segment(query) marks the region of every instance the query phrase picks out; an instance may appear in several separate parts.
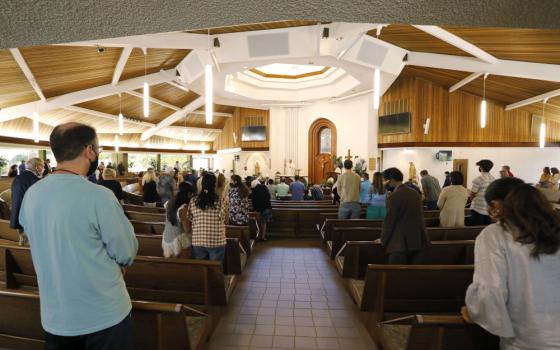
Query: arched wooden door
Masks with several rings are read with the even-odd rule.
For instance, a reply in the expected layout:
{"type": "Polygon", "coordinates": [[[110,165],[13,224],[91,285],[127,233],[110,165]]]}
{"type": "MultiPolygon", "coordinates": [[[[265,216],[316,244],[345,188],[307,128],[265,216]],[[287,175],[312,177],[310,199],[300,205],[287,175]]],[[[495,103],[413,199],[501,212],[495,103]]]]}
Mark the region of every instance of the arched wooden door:
{"type": "Polygon", "coordinates": [[[311,126],[309,130],[308,145],[308,158],[309,180],[312,183],[318,183],[327,178],[328,173],[334,171],[332,160],[332,156],[338,154],[336,153],[337,137],[336,127],[329,119],[322,118],[315,121],[311,126]]]}

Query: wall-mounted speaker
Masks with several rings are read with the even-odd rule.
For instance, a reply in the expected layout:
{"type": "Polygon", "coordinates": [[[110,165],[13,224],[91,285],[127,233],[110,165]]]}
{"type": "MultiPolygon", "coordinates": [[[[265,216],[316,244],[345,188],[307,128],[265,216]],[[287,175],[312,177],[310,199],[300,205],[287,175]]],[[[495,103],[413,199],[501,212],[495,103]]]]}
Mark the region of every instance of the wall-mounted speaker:
{"type": "Polygon", "coordinates": [[[281,32],[279,33],[258,34],[252,35],[248,35],[247,40],[248,40],[249,56],[252,57],[263,57],[272,56],[289,55],[290,51],[289,42],[289,32],[281,32]]]}
{"type": "Polygon", "coordinates": [[[380,45],[365,38],[362,42],[359,49],[356,59],[362,62],[373,66],[380,67],[383,63],[388,52],[388,48],[382,45],[380,45]]]}
{"type": "Polygon", "coordinates": [[[192,51],[181,63],[178,67],[177,70],[180,76],[180,80],[185,83],[190,84],[204,73],[204,63],[196,52],[192,51]]]}

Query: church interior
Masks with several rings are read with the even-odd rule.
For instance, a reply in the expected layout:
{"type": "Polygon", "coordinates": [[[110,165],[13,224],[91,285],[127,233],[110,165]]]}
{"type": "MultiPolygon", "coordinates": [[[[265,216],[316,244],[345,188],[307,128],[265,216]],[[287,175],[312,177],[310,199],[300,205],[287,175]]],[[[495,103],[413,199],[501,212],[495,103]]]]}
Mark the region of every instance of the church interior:
{"type": "MultiPolygon", "coordinates": [[[[67,33],[31,30],[28,37],[0,28],[0,74],[0,349],[42,349],[47,342],[44,327],[42,280],[33,245],[35,232],[14,228],[11,222],[15,181],[38,158],[45,169],[37,185],[63,170],[51,145],[57,126],[77,122],[94,128],[99,142],[97,180],[113,167],[123,195],[118,199],[137,241],[137,254],[122,276],[129,296],[137,349],[413,349],[551,349],[560,347],[560,338],[550,335],[551,347],[516,347],[514,338],[497,333],[478,320],[470,306],[473,278],[479,268],[478,237],[498,223],[469,225],[482,171],[495,179],[514,176],[537,190],[552,209],[560,208],[560,28],[546,21],[507,23],[496,18],[455,20],[449,12],[443,20],[399,20],[389,16],[372,20],[293,14],[278,18],[256,13],[215,22],[196,12],[175,26],[117,28],[110,34],[65,28],[67,33]],[[224,177],[228,187],[237,174],[250,192],[248,220],[244,225],[225,224],[225,255],[219,261],[163,256],[170,204],[146,202],[143,188],[148,171],[161,178],[167,173],[175,177],[173,197],[192,175],[195,188],[207,176],[224,177]],[[384,170],[400,169],[401,181],[420,192],[422,231],[431,243],[419,264],[389,264],[386,240],[392,194],[388,195],[386,219],[369,217],[375,179],[399,181],[384,170]],[[466,194],[460,227],[444,227],[440,204],[425,176],[444,188],[459,175],[466,194]],[[358,174],[367,199],[358,203],[359,216],[341,217],[342,207],[348,202],[347,173],[358,174]],[[265,185],[269,191],[270,211],[257,209],[256,187],[265,185]],[[305,193],[298,201],[294,184],[302,182],[305,193]],[[486,171],[480,160],[490,160],[493,165],[486,171]],[[286,183],[286,196],[277,192],[286,183]]],[[[560,320],[560,300],[548,296],[554,319],[560,320]]],[[[545,261],[559,269],[560,252],[545,261]]],[[[485,216],[497,223],[489,203],[485,216]]]]}

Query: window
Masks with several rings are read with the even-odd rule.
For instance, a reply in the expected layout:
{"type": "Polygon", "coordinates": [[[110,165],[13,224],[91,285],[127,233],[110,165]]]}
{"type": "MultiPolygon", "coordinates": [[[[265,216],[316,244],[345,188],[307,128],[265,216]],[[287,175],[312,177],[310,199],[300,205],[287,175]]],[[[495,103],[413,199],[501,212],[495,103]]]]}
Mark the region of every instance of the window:
{"type": "Polygon", "coordinates": [[[320,153],[330,153],[332,152],[331,143],[331,129],[329,128],[325,128],[320,131],[320,153]]]}
{"type": "Polygon", "coordinates": [[[210,169],[210,163],[208,158],[193,158],[193,168],[197,170],[198,170],[201,168],[208,170],[210,169]]]}

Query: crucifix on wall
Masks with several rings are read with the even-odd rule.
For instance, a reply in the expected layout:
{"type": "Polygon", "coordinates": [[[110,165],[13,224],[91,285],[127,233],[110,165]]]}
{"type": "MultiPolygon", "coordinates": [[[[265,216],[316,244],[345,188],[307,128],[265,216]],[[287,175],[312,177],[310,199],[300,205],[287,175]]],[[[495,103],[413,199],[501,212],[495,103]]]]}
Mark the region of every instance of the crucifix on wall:
{"type": "Polygon", "coordinates": [[[348,155],[344,158],[347,160],[352,160],[353,156],[351,155],[351,151],[352,150],[348,149],[348,155]]]}

